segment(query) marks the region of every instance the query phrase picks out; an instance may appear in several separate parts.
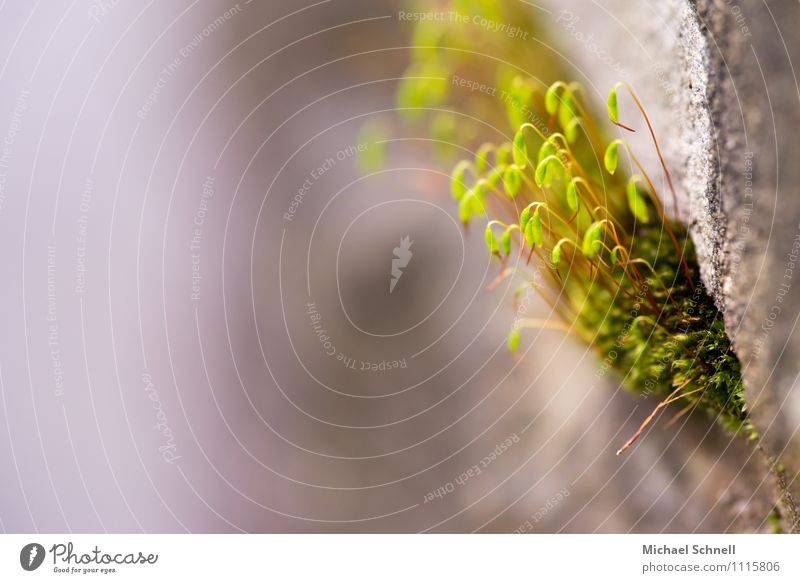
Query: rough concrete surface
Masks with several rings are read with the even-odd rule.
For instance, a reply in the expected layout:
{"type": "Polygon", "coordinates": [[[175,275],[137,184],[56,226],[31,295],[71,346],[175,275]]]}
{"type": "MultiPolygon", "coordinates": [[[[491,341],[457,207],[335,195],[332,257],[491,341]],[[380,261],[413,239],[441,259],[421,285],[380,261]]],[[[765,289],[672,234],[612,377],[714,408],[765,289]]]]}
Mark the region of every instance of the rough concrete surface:
{"type": "MultiPolygon", "coordinates": [[[[800,287],[797,251],[800,246],[800,205],[796,198],[800,175],[797,153],[800,145],[800,105],[795,63],[800,61],[800,6],[797,2],[714,0],[666,0],[658,3],[617,0],[552,0],[553,19],[565,28],[573,60],[590,86],[602,93],[618,80],[628,81],[636,90],[649,113],[679,191],[679,215],[688,222],[701,265],[703,282],[721,311],[743,368],[751,416],[761,436],[757,451],[764,464],[762,474],[772,483],[785,529],[798,529],[796,504],[800,466],[800,390],[797,385],[800,338],[796,330],[800,309],[800,287]]],[[[658,170],[652,151],[646,165],[658,170]]],[[[647,141],[634,146],[647,150],[647,141]]]]}
{"type": "Polygon", "coordinates": [[[797,280],[797,260],[800,208],[796,200],[800,170],[796,160],[800,137],[800,112],[797,80],[794,65],[800,55],[796,32],[800,23],[800,5],[795,2],[755,2],[739,5],[726,0],[697,0],[695,4],[709,53],[708,83],[710,111],[715,135],[713,167],[709,173],[705,197],[718,203],[724,223],[714,243],[719,250],[712,268],[720,287],[714,290],[725,311],[726,325],[744,369],[748,402],[767,457],[786,468],[779,475],[784,515],[791,528],[798,529],[798,516],[792,496],[797,497],[800,466],[800,392],[795,388],[800,350],[796,328],[800,307],[800,284],[797,280]]]}

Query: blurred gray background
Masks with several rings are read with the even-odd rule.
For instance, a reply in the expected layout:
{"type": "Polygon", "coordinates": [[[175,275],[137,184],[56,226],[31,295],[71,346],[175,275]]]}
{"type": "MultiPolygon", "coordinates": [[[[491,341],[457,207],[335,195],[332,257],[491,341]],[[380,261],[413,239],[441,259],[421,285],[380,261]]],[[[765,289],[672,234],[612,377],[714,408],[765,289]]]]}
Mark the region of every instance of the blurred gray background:
{"type": "MultiPolygon", "coordinates": [[[[407,65],[411,24],[398,20],[399,2],[346,0],[316,2],[129,2],[75,1],[60,6],[11,0],[0,7],[0,195],[2,285],[0,352],[0,527],[7,532],[472,532],[720,532],[761,527],[770,509],[761,493],[764,474],[747,449],[702,418],[692,417],[666,429],[659,423],[622,458],[614,454],[657,403],[625,393],[611,376],[599,374],[594,354],[555,331],[528,331],[520,359],[509,356],[504,341],[514,316],[510,283],[488,292],[498,268],[487,259],[480,229],[464,233],[448,190],[449,168],[438,166],[425,145],[390,132],[384,145],[362,140],[365,121],[391,121],[396,83],[407,65]],[[359,147],[387,149],[385,169],[363,174],[353,153],[359,147]],[[408,236],[413,256],[390,294],[393,250],[408,236]]],[[[607,13],[582,25],[633,36],[607,13]]],[[[573,43],[577,78],[587,79],[586,49],[573,43]]],[[[555,26],[559,7],[555,0],[536,9],[555,26]]],[[[525,310],[547,318],[547,307],[531,298],[525,310]]],[[[636,60],[642,54],[627,50],[618,58],[636,60]]]]}

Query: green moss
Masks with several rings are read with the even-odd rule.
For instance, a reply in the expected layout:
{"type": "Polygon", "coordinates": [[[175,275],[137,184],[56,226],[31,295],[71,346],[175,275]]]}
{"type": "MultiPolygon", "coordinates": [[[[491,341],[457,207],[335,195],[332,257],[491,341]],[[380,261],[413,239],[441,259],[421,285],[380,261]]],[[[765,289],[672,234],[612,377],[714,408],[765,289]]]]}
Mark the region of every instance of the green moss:
{"type": "MultiPolygon", "coordinates": [[[[627,83],[615,84],[599,116],[580,84],[559,81],[558,60],[544,53],[547,43],[522,42],[490,30],[448,20],[418,24],[412,61],[398,91],[397,102],[408,125],[426,131],[439,155],[467,150],[475,153],[455,165],[450,186],[461,222],[483,221],[488,249],[503,277],[524,277],[533,267],[546,277],[534,285],[544,295],[561,322],[516,319],[507,344],[512,352],[524,350],[525,328],[544,326],[568,330],[598,351],[603,370],[615,370],[632,391],[661,398],[654,413],[673,403],[685,414],[694,408],[706,411],[728,429],[756,436],[747,415],[739,363],[732,350],[720,315],[701,286],[695,251],[684,226],[666,218],[655,184],[622,137],[640,122],[642,132],[652,128],[644,108],[627,83]],[[445,115],[448,124],[436,122],[445,115]]],[[[482,16],[538,34],[541,29],[531,10],[514,3],[456,0],[442,3],[442,10],[482,16]]],[[[660,167],[673,201],[677,199],[664,160],[660,167]]],[[[522,286],[534,286],[532,276],[522,286]]]]}
{"type": "MultiPolygon", "coordinates": [[[[596,330],[592,343],[600,354],[601,359],[616,369],[626,386],[635,392],[667,398],[680,386],[686,387],[680,393],[688,395],[677,400],[675,404],[694,405],[714,416],[731,431],[752,430],[748,422],[739,361],[733,353],[720,314],[700,284],[693,287],[680,267],[680,256],[659,228],[643,228],[632,238],[633,248],[630,255],[644,258],[652,265],[661,281],[667,283],[667,289],[662,288],[654,276],[648,279],[646,289],[638,293],[626,278],[619,276],[620,288],[613,291],[599,285],[592,289],[579,316],[580,324],[588,330],[596,330]],[[660,312],[653,318],[653,305],[660,312]]],[[[680,224],[671,223],[677,239],[684,241],[683,255],[696,282],[700,281],[693,245],[680,224]]]]}
{"type": "Polygon", "coordinates": [[[781,525],[780,515],[777,508],[773,508],[767,518],[767,524],[769,525],[770,529],[773,534],[785,534],[781,525]]]}

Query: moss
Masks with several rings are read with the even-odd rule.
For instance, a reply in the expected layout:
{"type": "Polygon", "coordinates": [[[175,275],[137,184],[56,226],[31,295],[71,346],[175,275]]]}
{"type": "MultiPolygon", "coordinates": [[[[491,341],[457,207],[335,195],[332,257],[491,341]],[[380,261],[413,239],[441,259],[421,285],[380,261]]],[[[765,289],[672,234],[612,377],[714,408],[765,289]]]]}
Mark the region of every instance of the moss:
{"type": "MultiPolygon", "coordinates": [[[[486,248],[499,264],[501,277],[529,277],[523,285],[537,288],[550,303],[561,322],[516,319],[507,342],[512,353],[524,348],[524,328],[543,326],[568,330],[596,349],[605,368],[617,371],[626,386],[637,393],[660,397],[660,404],[622,451],[636,438],[661,409],[672,403],[680,406],[679,413],[703,409],[731,431],[757,436],[748,419],[739,363],[732,351],[721,317],[701,285],[694,248],[684,226],[668,219],[654,184],[666,182],[673,202],[678,199],[643,105],[625,82],[614,85],[600,117],[581,85],[559,80],[558,61],[543,56],[543,45],[521,42],[456,20],[418,23],[411,63],[396,96],[403,119],[425,130],[435,144],[434,151],[445,157],[472,149],[474,156],[455,165],[450,186],[462,222],[486,221],[486,248]],[[662,181],[652,181],[624,139],[608,140],[612,128],[622,137],[636,126],[649,132],[661,160],[662,181]],[[545,278],[536,283],[529,269],[535,267],[545,278]]],[[[451,0],[440,7],[512,24],[522,30],[536,31],[541,28],[530,11],[512,4],[467,0],[451,0]]]]}
{"type": "Polygon", "coordinates": [[[781,525],[781,520],[779,512],[777,508],[773,508],[773,509],[767,517],[767,523],[770,528],[770,531],[774,534],[785,534],[781,525]]]}
{"type": "MultiPolygon", "coordinates": [[[[674,246],[665,241],[664,233],[656,228],[641,229],[632,239],[633,247],[631,255],[647,259],[662,282],[668,282],[667,289],[662,288],[654,276],[648,279],[646,293],[636,294],[630,282],[620,276],[620,289],[613,292],[599,286],[588,294],[585,306],[580,315],[581,326],[597,331],[593,343],[600,354],[600,358],[618,371],[626,386],[635,392],[669,398],[679,386],[685,386],[675,403],[699,408],[717,418],[722,425],[733,431],[745,429],[752,434],[753,430],[748,421],[739,361],[733,352],[720,314],[701,285],[692,286],[680,267],[680,258],[674,246]],[[657,318],[643,317],[645,303],[653,303],[662,310],[657,318]]],[[[693,245],[680,224],[672,222],[672,229],[678,239],[684,241],[683,255],[696,282],[700,281],[693,245]]]]}

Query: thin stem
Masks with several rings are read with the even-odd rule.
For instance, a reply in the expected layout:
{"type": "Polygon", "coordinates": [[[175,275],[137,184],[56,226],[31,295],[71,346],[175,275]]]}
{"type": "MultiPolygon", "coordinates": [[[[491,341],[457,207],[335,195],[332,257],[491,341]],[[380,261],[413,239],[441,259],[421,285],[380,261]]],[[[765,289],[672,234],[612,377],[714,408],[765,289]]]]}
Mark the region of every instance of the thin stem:
{"type": "Polygon", "coordinates": [[[675,396],[678,392],[684,388],[689,381],[687,381],[670,394],[665,400],[661,401],[644,421],[636,432],[615,454],[619,455],[629,448],[643,432],[644,430],[651,422],[660,410],[676,400],[683,398],[700,391],[705,390],[705,386],[699,388],[682,395],[675,396]]]}
{"type": "Polygon", "coordinates": [[[528,319],[522,319],[518,321],[519,328],[529,328],[550,329],[562,331],[574,336],[582,341],[586,340],[579,335],[573,326],[568,326],[562,322],[552,320],[532,319],[528,319]]]}
{"type": "Polygon", "coordinates": [[[690,284],[693,292],[696,288],[692,275],[684,256],[683,250],[680,246],[667,218],[663,208],[657,195],[655,187],[645,170],[628,145],[625,144],[626,148],[631,159],[639,169],[647,183],[650,190],[650,196],[655,206],[660,219],[672,242],[679,256],[679,260],[685,275],[690,284]]]}
{"type": "Polygon", "coordinates": [[[674,206],[677,214],[678,209],[677,196],[671,176],[664,159],[656,136],[650,120],[643,106],[630,85],[626,82],[621,82],[631,96],[642,115],[646,123],[657,153],[661,166],[664,171],[673,199],[674,206]]]}

